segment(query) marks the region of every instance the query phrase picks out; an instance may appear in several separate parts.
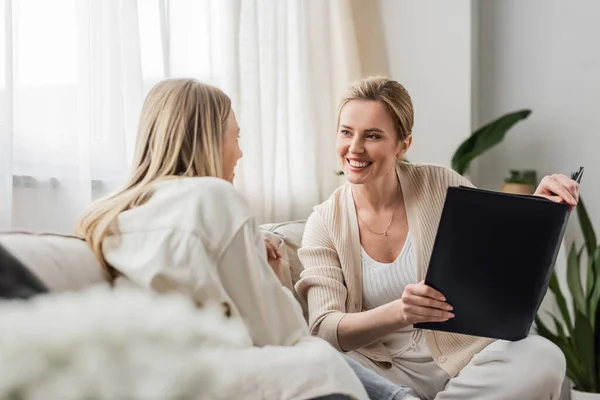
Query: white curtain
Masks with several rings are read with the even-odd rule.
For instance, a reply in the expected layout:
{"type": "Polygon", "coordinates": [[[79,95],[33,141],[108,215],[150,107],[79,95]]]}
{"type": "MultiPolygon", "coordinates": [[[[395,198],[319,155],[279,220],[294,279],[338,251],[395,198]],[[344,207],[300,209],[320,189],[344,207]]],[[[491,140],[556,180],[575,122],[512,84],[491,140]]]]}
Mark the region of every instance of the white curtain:
{"type": "Polygon", "coordinates": [[[0,192],[2,228],[72,232],[75,218],[92,199],[105,193],[121,181],[126,171],[143,94],[137,19],[136,0],[103,1],[89,0],[4,0],[4,30],[2,114],[0,158],[3,162],[0,171],[2,185],[0,192]]]}
{"type": "Polygon", "coordinates": [[[76,218],[88,203],[116,187],[126,175],[133,151],[137,121],[143,98],[152,85],[166,77],[192,77],[219,86],[230,96],[241,127],[243,157],[236,173],[236,185],[253,206],[261,222],[305,218],[313,206],[327,197],[337,186],[335,149],[335,107],[344,87],[361,74],[350,6],[345,0],[38,0],[0,0],[2,28],[0,44],[0,228],[71,232],[76,218]]]}
{"type": "Polygon", "coordinates": [[[251,201],[258,214],[266,220],[280,220],[306,218],[313,207],[329,195],[338,184],[335,144],[336,131],[335,127],[337,102],[349,81],[359,77],[359,65],[356,41],[349,2],[312,0],[305,1],[249,0],[242,2],[240,33],[239,89],[234,108],[239,110],[242,129],[249,134],[242,133],[245,155],[242,164],[239,186],[251,201]]]}

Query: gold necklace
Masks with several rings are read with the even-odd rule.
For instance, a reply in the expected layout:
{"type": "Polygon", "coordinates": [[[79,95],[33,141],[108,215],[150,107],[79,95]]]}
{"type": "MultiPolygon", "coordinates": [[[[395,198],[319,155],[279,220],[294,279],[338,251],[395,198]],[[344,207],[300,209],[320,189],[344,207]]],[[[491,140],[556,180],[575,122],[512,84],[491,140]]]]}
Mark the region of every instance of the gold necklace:
{"type": "Polygon", "coordinates": [[[394,218],[395,213],[398,207],[393,211],[392,217],[384,232],[381,233],[373,231],[366,223],[361,217],[359,213],[357,211],[357,216],[358,216],[360,220],[370,232],[376,235],[383,236],[388,236],[387,232],[394,218]]]}
{"type": "Polygon", "coordinates": [[[394,219],[395,213],[398,208],[398,205],[394,210],[394,211],[390,220],[386,228],[383,233],[373,231],[368,225],[362,218],[359,213],[357,209],[356,213],[357,215],[360,220],[370,232],[376,235],[383,236],[388,236],[387,232],[392,223],[394,219]]]}

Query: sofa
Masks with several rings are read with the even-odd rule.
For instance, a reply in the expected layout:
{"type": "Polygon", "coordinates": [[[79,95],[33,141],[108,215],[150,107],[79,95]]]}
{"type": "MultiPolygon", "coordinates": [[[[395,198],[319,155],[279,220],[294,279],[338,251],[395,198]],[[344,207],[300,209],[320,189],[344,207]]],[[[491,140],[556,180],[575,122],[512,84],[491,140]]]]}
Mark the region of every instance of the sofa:
{"type": "MultiPolygon", "coordinates": [[[[78,291],[94,285],[108,284],[97,260],[86,242],[74,236],[49,233],[17,232],[0,232],[0,266],[10,258],[19,262],[33,277],[28,278],[39,280],[50,292],[78,291]]],[[[282,266],[284,270],[285,285],[291,289],[299,278],[302,268],[296,252],[300,246],[305,224],[304,220],[281,223],[260,225],[260,229],[264,237],[277,244],[282,254],[282,266]]],[[[307,308],[305,303],[296,297],[302,306],[306,318],[307,308]]],[[[28,293],[18,293],[13,297],[27,297],[28,293]]],[[[34,281],[33,288],[39,287],[38,283],[34,281]]]]}
{"type": "MultiPolygon", "coordinates": [[[[61,292],[82,290],[93,285],[99,285],[108,284],[91,250],[85,242],[74,236],[44,233],[18,232],[0,232],[0,268],[7,257],[14,258],[24,266],[34,279],[38,279],[50,292],[61,292]]],[[[302,266],[297,255],[297,251],[300,247],[305,224],[305,220],[271,224],[264,224],[260,226],[262,234],[268,239],[277,244],[282,254],[282,266],[284,270],[285,285],[292,289],[298,280],[302,271],[302,266]]],[[[570,398],[568,394],[570,383],[566,379],[561,400],[570,398]]],[[[301,305],[306,319],[308,319],[307,305],[296,295],[297,299],[301,305]]],[[[14,297],[26,297],[31,293],[19,293],[14,297]]],[[[34,280],[33,288],[38,287],[34,280]]]]}
{"type": "MultiPolygon", "coordinates": [[[[268,385],[278,376],[259,369],[253,374],[245,372],[248,364],[257,363],[256,353],[246,353],[232,365],[233,356],[240,357],[236,348],[247,345],[247,333],[218,306],[206,306],[198,310],[181,296],[158,296],[131,288],[123,278],[112,288],[86,241],[74,236],[46,233],[20,232],[0,232],[0,314],[4,323],[0,348],[4,362],[10,362],[10,372],[0,376],[0,398],[47,399],[104,398],[169,399],[228,399],[251,394],[249,398],[277,399],[282,398],[295,398],[295,392],[300,390],[296,384],[268,385]]],[[[282,255],[286,286],[292,287],[298,279],[302,268],[296,254],[301,242],[305,220],[260,226],[262,235],[278,245],[282,255]]],[[[270,352],[271,366],[283,364],[292,377],[298,369],[279,353],[270,352]]],[[[333,399],[351,399],[345,393],[326,397],[333,399]]],[[[294,354],[301,357],[306,348],[300,347],[294,354]]],[[[330,361],[324,351],[319,357],[324,362],[330,361]]],[[[336,362],[346,364],[343,358],[338,357],[336,362]]]]}

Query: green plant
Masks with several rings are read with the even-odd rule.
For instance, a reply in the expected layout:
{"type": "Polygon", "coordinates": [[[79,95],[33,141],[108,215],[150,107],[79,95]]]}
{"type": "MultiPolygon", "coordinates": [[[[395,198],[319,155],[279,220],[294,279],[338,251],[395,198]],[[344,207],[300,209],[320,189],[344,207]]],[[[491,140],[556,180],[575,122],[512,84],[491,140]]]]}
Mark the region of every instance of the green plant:
{"type": "Polygon", "coordinates": [[[505,179],[505,183],[512,183],[532,185],[537,185],[537,174],[535,170],[510,170],[510,176],[505,179]]]}
{"type": "Polygon", "coordinates": [[[574,384],[576,389],[585,392],[600,393],[600,247],[597,241],[595,232],[583,203],[580,198],[577,207],[577,213],[584,240],[584,244],[578,249],[574,242],[571,246],[567,258],[567,284],[573,303],[573,316],[569,311],[566,300],[561,290],[555,272],[551,277],[549,288],[555,297],[561,317],[552,315],[554,323],[554,332],[544,325],[540,318],[536,316],[536,326],[539,334],[553,342],[561,349],[565,356],[567,364],[567,375],[574,384]],[[581,279],[581,268],[582,254],[585,249],[587,257],[587,276],[584,285],[581,279]]]}
{"type": "Polygon", "coordinates": [[[453,156],[451,164],[453,169],[461,175],[465,173],[474,159],[502,141],[510,128],[520,121],[527,118],[531,114],[531,110],[527,109],[523,109],[502,116],[486,124],[478,129],[458,147],[453,156]]]}

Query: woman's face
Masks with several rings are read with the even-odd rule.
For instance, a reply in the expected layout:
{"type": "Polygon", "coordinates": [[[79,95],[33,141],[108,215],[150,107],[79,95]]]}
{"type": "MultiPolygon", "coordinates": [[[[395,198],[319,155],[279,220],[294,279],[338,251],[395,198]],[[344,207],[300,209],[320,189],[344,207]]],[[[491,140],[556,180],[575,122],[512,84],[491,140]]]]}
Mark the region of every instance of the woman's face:
{"type": "Polygon", "coordinates": [[[402,157],[410,145],[413,137],[409,136],[404,142],[399,141],[394,122],[382,102],[377,101],[351,100],[343,106],[340,115],[336,147],[341,167],[348,181],[354,184],[365,184],[381,178],[393,170],[398,159],[402,157]]]}
{"type": "Polygon", "coordinates": [[[239,135],[240,129],[232,109],[229,114],[225,129],[222,148],[222,155],[223,167],[222,165],[223,178],[232,183],[235,175],[234,171],[238,160],[242,157],[243,154],[239,146],[239,135]]]}

